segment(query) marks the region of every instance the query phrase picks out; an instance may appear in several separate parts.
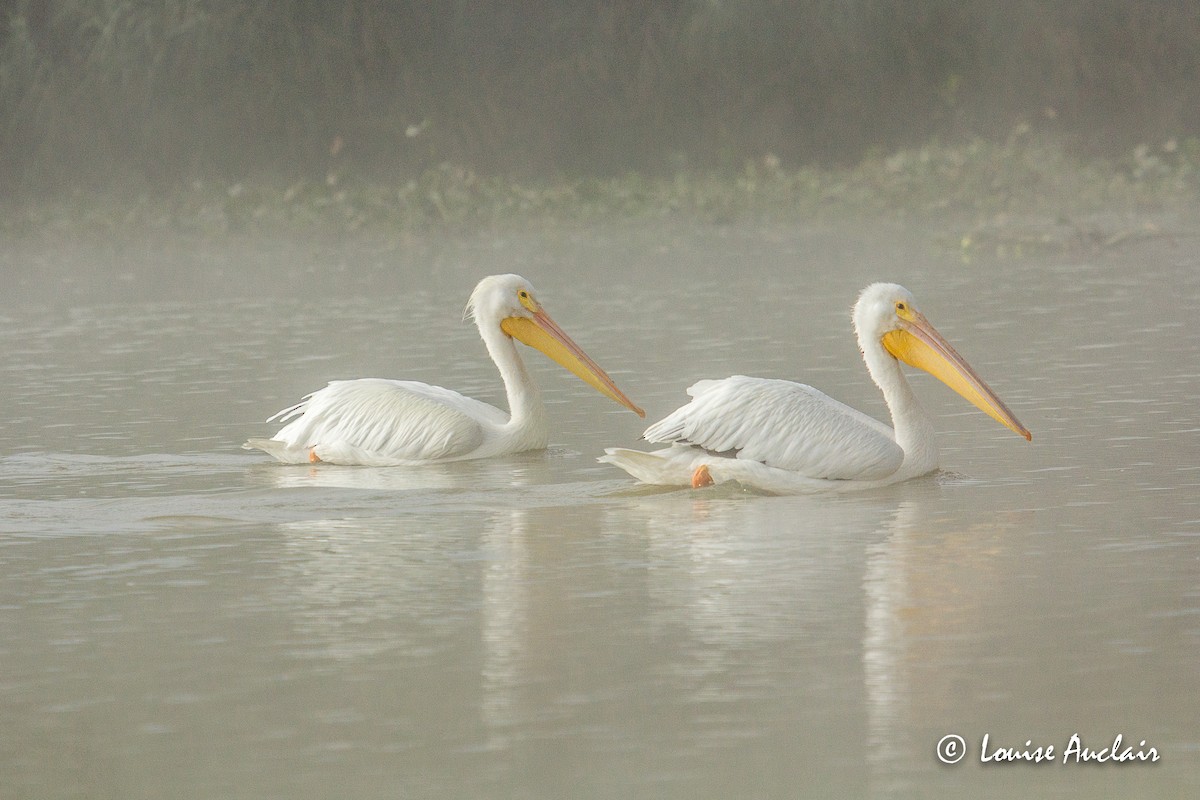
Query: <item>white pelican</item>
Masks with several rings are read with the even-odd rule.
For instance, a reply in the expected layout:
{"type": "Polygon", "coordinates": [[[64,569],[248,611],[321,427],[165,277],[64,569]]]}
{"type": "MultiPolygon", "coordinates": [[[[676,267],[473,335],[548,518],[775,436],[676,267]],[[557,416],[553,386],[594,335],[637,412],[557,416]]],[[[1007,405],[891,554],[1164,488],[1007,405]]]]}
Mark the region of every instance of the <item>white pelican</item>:
{"type": "Polygon", "coordinates": [[[1032,435],[915,306],[912,294],[897,284],[877,283],[864,289],[853,310],[853,323],[868,372],[882,392],[892,416],[893,429],[809,386],[788,381],[735,376],[722,380],[702,380],[687,389],[693,400],[644,431],[646,441],[672,444],[669,448],[647,452],[612,447],[598,460],[619,466],[645,484],[702,486],[733,480],[774,493],[881,486],[928,474],[939,467],[932,422],[918,402],[900,368],[900,361],[931,373],[990,416],[1030,441],[1032,435]]]}
{"type": "Polygon", "coordinates": [[[251,439],[242,447],[263,450],[284,463],[328,462],[337,464],[382,466],[408,465],[482,458],[544,448],[548,440],[547,420],[540,394],[517,351],[514,338],[539,350],[596,389],[644,418],[644,413],[619,390],[610,378],[544,311],[528,281],[518,275],[487,276],[473,289],[464,316],[474,317],[481,336],[504,381],[511,417],[494,407],[448,389],[411,381],[368,379],[335,381],[267,420],[291,421],[269,440],[251,439]]]}

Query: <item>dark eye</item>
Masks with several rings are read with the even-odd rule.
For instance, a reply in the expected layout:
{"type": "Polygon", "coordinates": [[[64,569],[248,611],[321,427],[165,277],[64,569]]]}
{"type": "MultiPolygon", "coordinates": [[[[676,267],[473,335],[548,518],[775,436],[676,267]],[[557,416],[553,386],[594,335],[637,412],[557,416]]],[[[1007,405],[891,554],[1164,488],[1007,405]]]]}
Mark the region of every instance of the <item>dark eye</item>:
{"type": "Polygon", "coordinates": [[[896,304],[896,311],[905,311],[907,307],[903,301],[898,301],[896,304]]]}
{"type": "Polygon", "coordinates": [[[524,290],[520,290],[519,293],[519,297],[522,299],[528,299],[528,292],[524,290]]]}

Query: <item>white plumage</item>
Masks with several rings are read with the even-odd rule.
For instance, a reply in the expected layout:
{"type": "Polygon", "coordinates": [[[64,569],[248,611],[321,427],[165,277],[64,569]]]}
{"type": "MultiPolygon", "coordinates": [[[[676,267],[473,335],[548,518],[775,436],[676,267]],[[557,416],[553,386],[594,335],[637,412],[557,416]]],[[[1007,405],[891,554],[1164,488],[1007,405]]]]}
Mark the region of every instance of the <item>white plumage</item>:
{"type": "Polygon", "coordinates": [[[604,372],[559,328],[540,306],[529,283],[516,274],[485,277],[474,289],[467,307],[504,382],[512,415],[449,389],[410,381],[374,379],[335,381],[267,420],[288,422],[272,439],[250,439],[243,447],[263,450],[284,463],[324,462],[376,466],[409,465],[490,457],[546,447],[549,428],[540,394],[517,351],[514,338],[545,353],[599,391],[643,416],[643,412],[627,399],[604,372]]]}
{"type": "MultiPolygon", "coordinates": [[[[506,415],[495,407],[443,388],[417,382],[383,379],[332,380],[325,389],[312,393],[300,403],[271,417],[267,422],[293,420],[270,440],[253,440],[249,443],[290,463],[309,461],[314,450],[319,460],[333,463],[383,466],[453,460],[467,456],[484,457],[485,424],[500,428],[507,420],[506,415]],[[309,442],[309,447],[294,443],[309,442]]],[[[531,447],[545,447],[545,439],[528,438],[531,447]]]]}
{"type": "Polygon", "coordinates": [[[721,380],[702,380],[687,389],[693,401],[647,429],[644,435],[649,442],[695,444],[711,452],[736,454],[736,457],[816,478],[865,480],[884,477],[897,471],[904,456],[885,425],[807,385],[782,380],[735,376],[721,380]],[[825,444],[838,441],[844,445],[833,449],[825,444]]]}
{"type": "Polygon", "coordinates": [[[903,375],[898,359],[930,372],[994,418],[1029,439],[1031,435],[915,307],[911,294],[896,284],[873,284],[862,292],[853,312],[854,326],[869,373],[883,393],[893,419],[892,428],[802,383],[742,376],[697,382],[687,390],[693,400],[644,431],[649,442],[672,444],[668,449],[646,452],[610,447],[600,461],[617,465],[643,482],[664,485],[705,485],[710,482],[737,481],[769,491],[783,492],[857,488],[890,484],[929,473],[939,466],[932,425],[903,375]]]}

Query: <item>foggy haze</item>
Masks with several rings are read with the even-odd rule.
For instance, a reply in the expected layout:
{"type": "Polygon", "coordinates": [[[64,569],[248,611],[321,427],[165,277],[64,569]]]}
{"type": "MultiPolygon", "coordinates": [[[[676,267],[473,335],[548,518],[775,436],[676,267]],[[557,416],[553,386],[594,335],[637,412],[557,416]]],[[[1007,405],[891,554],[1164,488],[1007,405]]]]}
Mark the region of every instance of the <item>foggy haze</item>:
{"type": "Polygon", "coordinates": [[[7,187],[51,193],[131,181],[136,189],[204,179],[321,177],[331,165],[375,178],[400,179],[447,161],[487,174],[580,176],[738,168],[744,159],[773,154],[787,164],[852,163],[868,151],[889,151],[936,137],[949,140],[977,135],[1001,139],[1020,122],[1059,137],[1081,152],[1113,154],[1140,143],[1196,133],[1200,117],[1200,6],[1188,0],[963,2],[934,0],[912,2],[721,0],[658,2],[392,2],[361,0],[334,4],[215,0],[160,3],[107,0],[5,0],[0,3],[0,172],[7,187]]]}

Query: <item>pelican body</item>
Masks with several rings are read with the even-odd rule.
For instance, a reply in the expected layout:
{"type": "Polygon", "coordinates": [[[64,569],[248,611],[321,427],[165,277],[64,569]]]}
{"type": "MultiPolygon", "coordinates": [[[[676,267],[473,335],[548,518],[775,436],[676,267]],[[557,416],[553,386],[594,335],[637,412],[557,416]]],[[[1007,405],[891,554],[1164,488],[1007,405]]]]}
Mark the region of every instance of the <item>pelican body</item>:
{"type": "Polygon", "coordinates": [[[477,284],[469,300],[465,316],[473,317],[491,358],[497,366],[506,390],[510,413],[451,390],[414,381],[367,379],[335,381],[267,420],[288,423],[270,439],[251,439],[242,447],[262,450],[284,463],[328,462],[337,464],[378,466],[411,465],[483,458],[545,448],[549,439],[545,407],[516,347],[516,340],[539,350],[603,394],[644,417],[644,412],[629,400],[598,365],[552,320],[537,300],[532,286],[522,277],[510,274],[486,277],[477,284]]]}
{"type": "Polygon", "coordinates": [[[693,400],[645,430],[644,439],[672,446],[649,452],[610,447],[599,460],[620,467],[644,483],[701,487],[731,480],[771,492],[798,492],[883,486],[931,473],[939,467],[932,421],[919,403],[901,369],[901,361],[932,374],[990,416],[1030,441],[1032,435],[915,306],[911,293],[897,284],[876,283],[863,290],[853,310],[853,323],[867,369],[884,396],[892,418],[892,428],[804,384],[736,375],[723,380],[702,380],[687,389],[693,400]]]}

